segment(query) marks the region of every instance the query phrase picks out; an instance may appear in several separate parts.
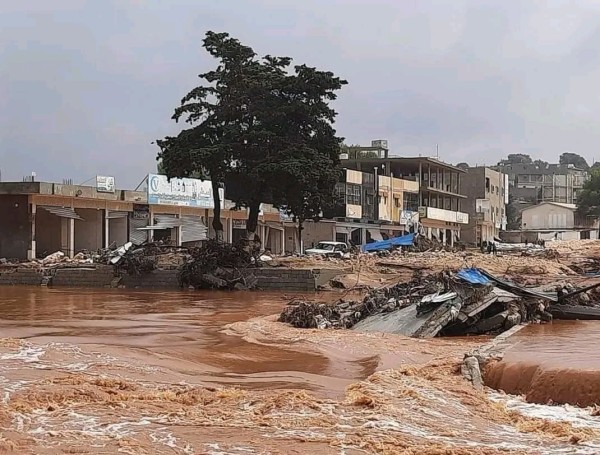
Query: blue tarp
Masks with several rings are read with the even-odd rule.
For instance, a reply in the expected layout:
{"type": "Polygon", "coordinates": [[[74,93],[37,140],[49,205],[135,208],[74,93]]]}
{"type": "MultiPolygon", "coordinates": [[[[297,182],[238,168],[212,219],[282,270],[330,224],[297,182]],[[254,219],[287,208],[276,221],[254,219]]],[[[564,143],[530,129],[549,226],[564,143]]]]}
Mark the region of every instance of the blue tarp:
{"type": "Polygon", "coordinates": [[[467,282],[473,284],[479,284],[484,285],[490,283],[490,280],[484,275],[476,268],[466,268],[458,271],[457,274],[458,277],[467,282]]]}
{"type": "Polygon", "coordinates": [[[377,251],[388,250],[394,247],[403,246],[412,246],[414,242],[415,233],[410,234],[406,235],[389,239],[388,240],[378,241],[364,245],[362,249],[365,252],[372,252],[377,251]]]}

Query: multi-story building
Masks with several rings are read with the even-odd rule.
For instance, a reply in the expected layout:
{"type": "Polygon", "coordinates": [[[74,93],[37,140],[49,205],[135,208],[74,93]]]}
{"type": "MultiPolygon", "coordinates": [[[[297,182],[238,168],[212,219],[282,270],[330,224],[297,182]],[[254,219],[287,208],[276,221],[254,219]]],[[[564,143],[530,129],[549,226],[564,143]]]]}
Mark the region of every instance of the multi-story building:
{"type": "MultiPolygon", "coordinates": [[[[401,222],[410,218],[412,223],[416,218],[411,213],[416,209],[418,213],[418,226],[422,234],[447,244],[452,244],[460,239],[461,227],[469,223],[469,215],[463,211],[462,206],[466,198],[461,189],[461,180],[466,171],[433,158],[423,157],[406,158],[394,157],[386,158],[363,158],[342,160],[342,165],[346,168],[372,174],[378,182],[386,178],[396,178],[416,185],[402,200],[401,222]]],[[[382,204],[380,199],[379,209],[382,204]]]]}
{"type": "Polygon", "coordinates": [[[506,229],[506,204],[508,204],[508,176],[487,167],[471,167],[466,169],[467,173],[463,177],[462,190],[468,197],[463,206],[469,215],[469,225],[463,228],[462,239],[466,243],[479,245],[485,241],[492,241],[499,236],[500,231],[506,229]]]}
{"type": "Polygon", "coordinates": [[[344,169],[342,180],[337,186],[339,204],[335,209],[324,214],[328,218],[336,219],[336,237],[338,241],[349,241],[356,245],[364,244],[372,240],[380,240],[386,237],[396,236],[415,228],[418,211],[417,199],[418,195],[418,182],[349,169],[344,169]],[[407,216],[408,211],[415,216],[407,216]]]}
{"type": "Polygon", "coordinates": [[[514,200],[533,203],[548,202],[567,203],[574,204],[585,183],[589,178],[589,174],[586,170],[577,168],[573,165],[569,165],[532,163],[533,164],[501,164],[493,168],[498,171],[508,175],[510,190],[514,200]]]}

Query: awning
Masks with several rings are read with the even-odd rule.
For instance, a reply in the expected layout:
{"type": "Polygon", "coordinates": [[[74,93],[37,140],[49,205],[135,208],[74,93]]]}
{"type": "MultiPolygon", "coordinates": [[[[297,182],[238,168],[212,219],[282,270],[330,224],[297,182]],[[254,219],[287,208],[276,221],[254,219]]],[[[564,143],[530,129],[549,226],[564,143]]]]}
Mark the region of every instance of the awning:
{"type": "Polygon", "coordinates": [[[376,241],[380,241],[384,239],[383,238],[379,229],[368,229],[368,231],[370,234],[372,239],[376,241]]]}
{"type": "Polygon", "coordinates": [[[109,219],[114,219],[127,218],[129,214],[129,212],[119,211],[109,211],[106,217],[109,219]]]}
{"type": "Polygon", "coordinates": [[[183,220],[171,216],[163,215],[156,215],[155,217],[156,221],[155,225],[138,228],[138,230],[147,230],[145,231],[162,230],[171,229],[182,226],[184,224],[183,220]]]}
{"type": "Polygon", "coordinates": [[[45,210],[54,215],[64,218],[80,220],[84,221],[72,208],[66,207],[42,206],[38,207],[45,210]]]}

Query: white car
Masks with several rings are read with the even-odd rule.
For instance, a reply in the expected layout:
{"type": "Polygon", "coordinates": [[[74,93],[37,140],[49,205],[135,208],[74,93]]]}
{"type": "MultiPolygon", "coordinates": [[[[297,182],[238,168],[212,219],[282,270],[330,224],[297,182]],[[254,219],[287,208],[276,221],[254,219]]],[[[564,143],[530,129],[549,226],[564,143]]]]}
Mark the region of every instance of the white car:
{"type": "Polygon", "coordinates": [[[343,242],[327,241],[321,241],[313,248],[305,250],[305,255],[320,255],[328,257],[344,257],[348,250],[347,244],[343,242]]]}

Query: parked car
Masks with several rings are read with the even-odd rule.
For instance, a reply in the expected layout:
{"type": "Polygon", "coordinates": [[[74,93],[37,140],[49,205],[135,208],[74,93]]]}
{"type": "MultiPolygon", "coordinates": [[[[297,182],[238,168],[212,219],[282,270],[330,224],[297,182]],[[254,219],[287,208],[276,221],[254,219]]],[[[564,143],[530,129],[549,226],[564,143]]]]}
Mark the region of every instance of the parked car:
{"type": "Polygon", "coordinates": [[[348,252],[348,248],[347,244],[343,242],[327,241],[321,241],[313,248],[305,250],[305,254],[310,255],[322,255],[328,257],[344,257],[348,252]]]}

